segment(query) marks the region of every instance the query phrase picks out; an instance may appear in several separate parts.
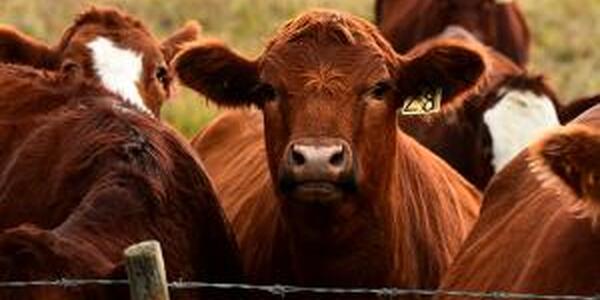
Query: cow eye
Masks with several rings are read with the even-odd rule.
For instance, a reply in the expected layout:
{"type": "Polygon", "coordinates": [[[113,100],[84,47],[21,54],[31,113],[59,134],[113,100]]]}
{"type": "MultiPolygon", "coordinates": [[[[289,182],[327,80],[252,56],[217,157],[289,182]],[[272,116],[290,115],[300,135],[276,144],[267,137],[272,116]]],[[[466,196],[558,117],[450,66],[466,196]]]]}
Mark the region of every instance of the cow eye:
{"type": "Polygon", "coordinates": [[[370,99],[379,100],[381,101],[384,100],[387,94],[391,89],[391,85],[387,82],[381,81],[383,82],[379,82],[373,86],[370,90],[368,94],[370,99]]]}
{"type": "Polygon", "coordinates": [[[167,68],[163,66],[158,66],[155,72],[155,76],[157,80],[161,83],[166,85],[168,82],[168,72],[167,68]]]}

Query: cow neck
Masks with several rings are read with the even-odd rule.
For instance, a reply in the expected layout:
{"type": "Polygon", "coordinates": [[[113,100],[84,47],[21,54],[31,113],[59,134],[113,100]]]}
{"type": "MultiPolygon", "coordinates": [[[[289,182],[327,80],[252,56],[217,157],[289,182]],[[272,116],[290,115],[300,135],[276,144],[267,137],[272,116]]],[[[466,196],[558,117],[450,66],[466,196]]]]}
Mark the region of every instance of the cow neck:
{"type": "Polygon", "coordinates": [[[397,268],[394,273],[393,282],[407,288],[436,288],[439,283],[440,277],[447,268],[477,217],[479,202],[479,192],[441,160],[406,134],[399,132],[397,140],[396,163],[392,184],[396,188],[390,191],[391,230],[390,235],[394,251],[394,264],[397,268]],[[470,193],[473,197],[464,197],[458,198],[453,195],[466,195],[470,193]]]}
{"type": "MultiPolygon", "coordinates": [[[[393,269],[393,251],[390,242],[390,230],[384,226],[385,222],[379,219],[375,224],[368,224],[369,228],[358,230],[351,238],[340,244],[334,244],[328,241],[306,244],[292,236],[286,235],[287,242],[291,276],[295,284],[308,285],[353,286],[368,286],[372,287],[390,284],[391,273],[393,269]]],[[[378,220],[371,215],[370,220],[378,220]]]]}
{"type": "MultiPolygon", "coordinates": [[[[295,231],[287,225],[285,221],[280,223],[280,237],[286,240],[291,270],[293,284],[343,286],[363,286],[376,287],[393,284],[392,279],[396,270],[394,260],[395,246],[390,242],[397,239],[393,237],[394,232],[390,201],[388,195],[393,194],[392,182],[394,175],[395,161],[386,163],[386,168],[377,170],[379,174],[377,178],[371,178],[366,185],[366,189],[355,198],[346,200],[364,204],[357,207],[360,212],[352,217],[351,221],[340,225],[344,228],[336,237],[342,236],[344,239],[336,239],[329,236],[324,236],[317,240],[306,241],[299,238],[295,231]]],[[[289,220],[293,217],[282,211],[282,220],[289,220]]]]}

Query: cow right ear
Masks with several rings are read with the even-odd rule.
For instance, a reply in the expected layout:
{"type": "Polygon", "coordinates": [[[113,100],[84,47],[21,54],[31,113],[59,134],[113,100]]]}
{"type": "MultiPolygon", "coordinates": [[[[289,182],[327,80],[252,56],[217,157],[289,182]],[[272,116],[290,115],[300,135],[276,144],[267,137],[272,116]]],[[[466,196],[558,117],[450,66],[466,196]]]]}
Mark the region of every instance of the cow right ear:
{"type": "Polygon", "coordinates": [[[402,114],[420,114],[432,112],[449,103],[458,95],[477,85],[485,69],[486,65],[484,58],[477,49],[457,41],[444,40],[432,43],[425,48],[414,50],[405,57],[400,59],[400,68],[397,74],[397,89],[399,93],[397,99],[403,99],[397,105],[402,107],[402,114]]]}
{"type": "Polygon", "coordinates": [[[232,107],[255,105],[260,106],[261,97],[259,91],[261,86],[258,69],[257,62],[248,60],[235,53],[218,41],[210,41],[192,46],[180,53],[175,59],[173,66],[181,82],[185,85],[206,96],[214,102],[221,106],[232,107]]]}
{"type": "Polygon", "coordinates": [[[56,52],[52,50],[49,46],[40,41],[28,36],[9,26],[0,26],[0,63],[7,63],[31,66],[35,68],[50,69],[57,67],[56,63],[58,59],[56,52]]]}

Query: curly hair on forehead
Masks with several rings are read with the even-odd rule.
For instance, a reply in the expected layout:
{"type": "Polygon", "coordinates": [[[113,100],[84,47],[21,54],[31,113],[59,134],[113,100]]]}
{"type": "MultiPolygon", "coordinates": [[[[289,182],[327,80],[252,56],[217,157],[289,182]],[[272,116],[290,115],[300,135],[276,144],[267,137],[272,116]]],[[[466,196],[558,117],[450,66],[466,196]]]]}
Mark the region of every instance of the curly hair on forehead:
{"type": "Polygon", "coordinates": [[[77,15],[72,25],[67,28],[57,46],[58,49],[64,49],[69,43],[79,28],[85,25],[94,24],[102,26],[108,29],[121,29],[128,28],[140,30],[144,33],[152,37],[154,36],[145,25],[138,19],[117,8],[111,7],[90,6],[90,7],[77,15]]]}
{"type": "Polygon", "coordinates": [[[304,41],[312,41],[319,44],[324,43],[333,43],[341,45],[347,45],[351,46],[360,43],[371,43],[381,50],[387,55],[394,56],[395,52],[391,46],[380,34],[377,28],[367,21],[347,13],[333,10],[323,9],[315,9],[307,12],[289,21],[282,26],[268,44],[265,51],[267,51],[279,45],[291,43],[300,43],[304,41]]]}

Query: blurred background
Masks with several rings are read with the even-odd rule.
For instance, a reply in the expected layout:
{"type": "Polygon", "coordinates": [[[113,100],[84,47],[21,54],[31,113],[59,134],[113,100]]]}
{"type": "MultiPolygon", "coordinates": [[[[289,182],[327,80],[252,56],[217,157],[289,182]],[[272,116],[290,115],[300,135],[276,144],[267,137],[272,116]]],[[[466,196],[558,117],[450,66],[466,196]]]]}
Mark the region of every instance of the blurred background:
{"type": "MultiPolygon", "coordinates": [[[[196,19],[203,25],[204,35],[221,38],[246,55],[254,56],[259,54],[264,43],[281,23],[308,7],[326,7],[348,11],[372,20],[374,0],[119,0],[98,0],[94,1],[72,0],[0,0],[0,23],[10,24],[27,33],[51,44],[55,43],[76,13],[91,4],[106,5],[115,5],[126,10],[144,21],[156,35],[162,38],[190,19],[196,19]]],[[[533,37],[531,71],[544,73],[561,97],[566,102],[574,98],[600,93],[600,50],[596,47],[600,39],[600,0],[514,0],[519,2],[526,15],[533,37]]],[[[188,90],[180,88],[178,96],[163,108],[162,116],[187,136],[191,136],[219,112],[204,99],[188,90]]]]}

